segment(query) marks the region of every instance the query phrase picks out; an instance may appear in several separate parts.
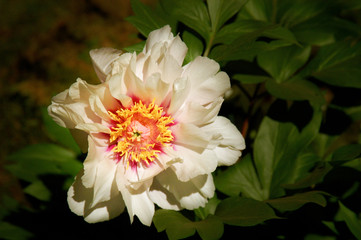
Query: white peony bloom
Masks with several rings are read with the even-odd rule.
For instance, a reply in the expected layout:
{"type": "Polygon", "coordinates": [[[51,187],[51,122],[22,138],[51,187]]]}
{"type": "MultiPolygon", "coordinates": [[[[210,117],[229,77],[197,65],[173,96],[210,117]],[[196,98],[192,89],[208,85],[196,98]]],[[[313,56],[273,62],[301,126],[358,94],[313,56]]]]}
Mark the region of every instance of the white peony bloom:
{"type": "Polygon", "coordinates": [[[226,118],[217,116],[223,100],[223,95],[230,87],[229,76],[224,72],[220,72],[219,64],[207,57],[198,57],[185,66],[181,66],[188,49],[179,36],[174,37],[168,25],[150,33],[144,49],[140,54],[132,53],[125,53],[109,48],[92,50],[90,54],[97,74],[102,83],[98,85],[91,85],[79,79],[67,90],[54,97],[48,109],[49,113],[58,124],[70,129],[83,151],[88,151],[83,170],[76,176],[75,181],[68,192],[68,203],[73,212],[84,217],[86,221],[91,223],[108,220],[119,215],[126,205],[131,221],[135,214],[143,224],[150,225],[155,211],[154,203],[165,209],[194,209],[205,205],[208,198],[212,197],[215,190],[212,173],[217,166],[234,164],[238,160],[245,145],[243,137],[234,125],[226,118]]]}

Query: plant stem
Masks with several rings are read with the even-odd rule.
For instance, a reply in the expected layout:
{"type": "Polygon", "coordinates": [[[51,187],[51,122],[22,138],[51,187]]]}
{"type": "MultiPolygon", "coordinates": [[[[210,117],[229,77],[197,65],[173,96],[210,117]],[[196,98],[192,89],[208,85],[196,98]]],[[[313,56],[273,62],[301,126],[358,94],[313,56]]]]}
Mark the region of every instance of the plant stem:
{"type": "Polygon", "coordinates": [[[258,84],[257,84],[256,88],[251,98],[249,98],[250,101],[248,110],[247,111],[246,116],[241,128],[241,134],[242,134],[245,139],[247,134],[248,133],[249,125],[249,120],[251,117],[255,103],[256,98],[257,100],[257,95],[261,85],[260,83],[258,84]]]}
{"type": "Polygon", "coordinates": [[[203,55],[204,57],[208,57],[210,51],[213,45],[213,43],[215,36],[215,32],[212,32],[212,33],[206,47],[205,51],[203,55]]]}

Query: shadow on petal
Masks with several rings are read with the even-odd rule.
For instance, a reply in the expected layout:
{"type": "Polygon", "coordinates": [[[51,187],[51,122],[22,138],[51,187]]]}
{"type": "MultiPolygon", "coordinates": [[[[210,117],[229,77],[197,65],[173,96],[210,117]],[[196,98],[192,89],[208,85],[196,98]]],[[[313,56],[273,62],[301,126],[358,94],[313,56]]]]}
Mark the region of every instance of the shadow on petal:
{"type": "Polygon", "coordinates": [[[68,203],[71,210],[78,215],[84,217],[86,221],[90,223],[94,223],[109,220],[118,216],[123,212],[125,207],[123,199],[120,193],[117,188],[115,181],[112,183],[112,187],[110,200],[99,203],[92,207],[91,207],[93,200],[93,188],[85,188],[82,183],[81,178],[84,174],[84,170],[81,170],[76,177],[75,181],[68,191],[68,203]]]}

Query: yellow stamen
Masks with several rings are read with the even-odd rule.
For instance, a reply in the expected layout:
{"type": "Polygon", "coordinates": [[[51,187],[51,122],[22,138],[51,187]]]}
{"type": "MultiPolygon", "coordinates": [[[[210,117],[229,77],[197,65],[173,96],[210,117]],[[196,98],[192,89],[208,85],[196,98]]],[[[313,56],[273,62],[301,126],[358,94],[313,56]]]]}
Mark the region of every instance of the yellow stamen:
{"type": "Polygon", "coordinates": [[[175,140],[169,127],[173,122],[173,118],[164,114],[163,108],[155,104],[153,99],[153,102],[147,105],[140,101],[134,104],[131,108],[125,109],[120,109],[114,112],[108,111],[110,117],[115,122],[115,126],[111,127],[111,131],[109,139],[111,145],[116,145],[111,150],[116,153],[127,162],[127,168],[130,164],[138,166],[139,163],[144,163],[147,165],[156,159],[161,151],[161,147],[169,145],[175,140]]]}

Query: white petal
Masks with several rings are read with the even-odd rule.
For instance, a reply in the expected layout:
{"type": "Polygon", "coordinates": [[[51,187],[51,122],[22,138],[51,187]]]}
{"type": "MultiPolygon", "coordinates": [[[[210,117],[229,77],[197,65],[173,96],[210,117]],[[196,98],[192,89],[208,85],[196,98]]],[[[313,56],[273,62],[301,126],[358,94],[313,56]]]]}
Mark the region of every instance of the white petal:
{"type": "Polygon", "coordinates": [[[188,78],[192,84],[192,89],[197,89],[197,87],[209,78],[213,77],[219,70],[219,64],[213,60],[206,57],[197,56],[192,62],[191,62],[185,66],[184,65],[184,70],[182,76],[184,77],[188,77],[188,78]]]}
{"type": "Polygon", "coordinates": [[[210,104],[206,106],[201,105],[196,102],[189,102],[185,105],[183,109],[175,113],[173,116],[177,121],[187,123],[191,123],[198,126],[202,126],[206,124],[208,124],[214,121],[218,114],[222,103],[223,103],[223,98],[219,97],[221,98],[214,99],[216,100],[210,104]]]}
{"type": "Polygon", "coordinates": [[[90,223],[105,221],[113,218],[117,216],[124,211],[124,202],[115,184],[113,184],[111,192],[111,197],[109,201],[103,202],[98,204],[91,208],[90,206],[93,200],[93,189],[84,187],[81,180],[83,173],[82,169],[75,179],[75,181],[68,191],[68,200],[69,208],[75,213],[80,216],[84,216],[85,220],[90,223]]]}
{"type": "Polygon", "coordinates": [[[96,167],[97,169],[96,174],[96,178],[94,184],[94,192],[93,201],[91,205],[91,207],[92,207],[101,202],[108,201],[110,198],[111,191],[113,182],[115,179],[115,174],[117,167],[117,165],[115,159],[107,158],[103,158],[105,159],[100,160],[96,167]]]}
{"type": "Polygon", "coordinates": [[[97,173],[98,165],[101,161],[107,158],[107,160],[111,161],[108,155],[112,153],[108,151],[106,144],[99,144],[103,140],[99,139],[96,139],[103,135],[97,134],[92,134],[88,136],[88,140],[89,148],[87,156],[83,164],[84,166],[84,173],[82,177],[82,181],[85,187],[90,188],[94,186],[96,178],[97,173]]]}
{"type": "Polygon", "coordinates": [[[169,47],[169,54],[174,57],[177,62],[181,66],[187,53],[188,49],[185,43],[181,40],[179,36],[176,36],[172,42],[169,47]]]}
{"type": "Polygon", "coordinates": [[[170,192],[158,182],[157,178],[155,178],[149,192],[149,196],[152,201],[156,204],[163,209],[176,210],[178,211],[182,209],[179,202],[171,192],[170,192]]]}
{"type": "Polygon", "coordinates": [[[141,164],[135,169],[127,168],[124,174],[125,178],[129,181],[129,187],[133,188],[135,190],[139,189],[145,182],[151,179],[158,174],[163,171],[165,167],[162,164],[158,159],[156,159],[147,166],[141,164]]]}
{"type": "MultiPolygon", "coordinates": [[[[206,199],[213,196],[215,189],[213,181],[211,174],[207,175],[200,175],[185,182],[179,181],[176,175],[170,168],[164,172],[158,175],[156,178],[160,185],[166,189],[174,195],[175,199],[177,199],[182,207],[186,208],[190,210],[195,209],[199,207],[204,207],[208,200],[206,199]]],[[[171,205],[175,205],[174,203],[171,205]]]]}
{"type": "Polygon", "coordinates": [[[173,84],[175,80],[181,76],[183,70],[181,66],[174,57],[170,55],[166,55],[161,63],[162,64],[159,68],[162,75],[162,80],[167,83],[172,84],[173,84]]]}
{"type": "Polygon", "coordinates": [[[97,94],[91,95],[89,98],[89,102],[90,106],[94,113],[104,120],[110,123],[111,119],[108,112],[109,111],[113,111],[118,110],[121,106],[117,100],[111,95],[108,87],[107,86],[97,91],[97,94]]]}
{"type": "Polygon", "coordinates": [[[159,73],[155,73],[148,78],[146,82],[145,87],[147,93],[148,99],[148,101],[151,100],[155,99],[155,103],[159,105],[161,104],[165,96],[168,92],[169,88],[169,84],[165,83],[167,82],[162,81],[161,76],[159,73]]]}
{"type": "Polygon", "coordinates": [[[222,165],[228,166],[232,165],[241,157],[242,153],[241,151],[237,149],[233,149],[229,147],[216,147],[214,150],[216,155],[218,159],[218,166],[224,166],[222,165]]]}
{"type": "Polygon", "coordinates": [[[169,25],[167,25],[159,29],[153,31],[149,33],[144,50],[142,51],[145,53],[150,50],[153,46],[155,44],[159,42],[162,42],[171,40],[173,37],[173,33],[172,35],[171,29],[169,25]]]}
{"type": "MultiPolygon", "coordinates": [[[[127,93],[126,95],[130,96],[134,96],[139,98],[143,100],[145,96],[147,99],[147,91],[146,91],[144,82],[135,74],[134,70],[130,68],[127,68],[127,69],[124,76],[124,81],[125,85],[127,88],[127,93]]],[[[150,102],[152,100],[151,98],[150,102]]]]}
{"type": "Polygon", "coordinates": [[[96,91],[98,87],[89,85],[85,81],[78,79],[69,89],[59,94],[52,99],[52,104],[48,107],[48,111],[49,115],[53,118],[55,122],[64,127],[70,128],[74,128],[78,123],[100,123],[101,119],[94,113],[89,104],[89,99],[92,94],[96,91]]]}
{"type": "Polygon", "coordinates": [[[170,105],[168,110],[168,114],[173,115],[184,105],[184,103],[188,96],[191,88],[191,85],[187,78],[180,78],[176,79],[173,85],[172,95],[170,105]]]}
{"type": "Polygon", "coordinates": [[[215,100],[216,98],[224,96],[225,92],[229,89],[230,89],[230,81],[228,75],[224,72],[219,72],[214,76],[209,78],[203,82],[196,88],[192,88],[192,91],[190,95],[189,94],[189,99],[192,99],[202,105],[203,105],[207,104],[215,100]]]}
{"type": "Polygon", "coordinates": [[[135,214],[143,224],[149,226],[151,225],[155,209],[154,208],[154,203],[150,199],[148,195],[149,189],[152,183],[152,179],[145,182],[143,186],[139,189],[135,190],[126,186],[126,180],[124,177],[124,170],[125,170],[122,166],[118,166],[116,180],[118,189],[121,191],[122,195],[130,217],[131,223],[135,214]]]}
{"type": "Polygon", "coordinates": [[[212,123],[201,128],[210,134],[220,134],[222,135],[222,139],[220,144],[226,146],[230,146],[236,149],[241,150],[245,149],[245,141],[239,130],[237,128],[230,120],[224,117],[220,116],[218,116],[213,123],[212,123]]]}
{"type": "Polygon", "coordinates": [[[213,123],[203,126],[202,129],[209,134],[215,136],[221,136],[217,148],[215,148],[215,152],[218,158],[218,165],[226,165],[228,166],[234,164],[238,160],[241,155],[241,150],[245,149],[245,141],[243,137],[237,128],[226,118],[218,116],[213,123]]]}
{"type": "Polygon", "coordinates": [[[209,144],[211,135],[207,134],[200,128],[192,124],[179,123],[171,127],[170,129],[175,137],[175,141],[174,142],[175,144],[194,149],[200,148],[202,152],[208,145],[209,144]]]}
{"type": "Polygon", "coordinates": [[[90,51],[90,54],[93,65],[96,73],[101,82],[105,82],[106,78],[106,77],[111,71],[111,63],[115,60],[120,56],[122,52],[118,50],[111,48],[102,48],[100,49],[95,49],[90,51]]]}
{"type": "Polygon", "coordinates": [[[212,172],[216,169],[218,161],[217,157],[214,152],[214,151],[206,149],[200,153],[184,147],[179,145],[175,145],[175,151],[178,155],[183,161],[174,163],[170,168],[172,168],[176,174],[179,180],[184,181],[189,181],[190,179],[200,175],[208,174],[212,172]]]}
{"type": "Polygon", "coordinates": [[[122,55],[113,63],[113,66],[111,74],[112,75],[109,75],[107,80],[109,84],[109,89],[111,93],[112,96],[117,99],[120,100],[118,97],[120,95],[126,95],[127,91],[127,89],[124,82],[124,78],[127,67],[128,68],[131,61],[134,56],[135,55],[130,53],[126,53],[122,55]]]}
{"type": "Polygon", "coordinates": [[[100,132],[109,134],[110,133],[110,129],[106,125],[97,123],[80,123],[76,125],[75,128],[83,131],[89,133],[98,133],[100,132]]]}

